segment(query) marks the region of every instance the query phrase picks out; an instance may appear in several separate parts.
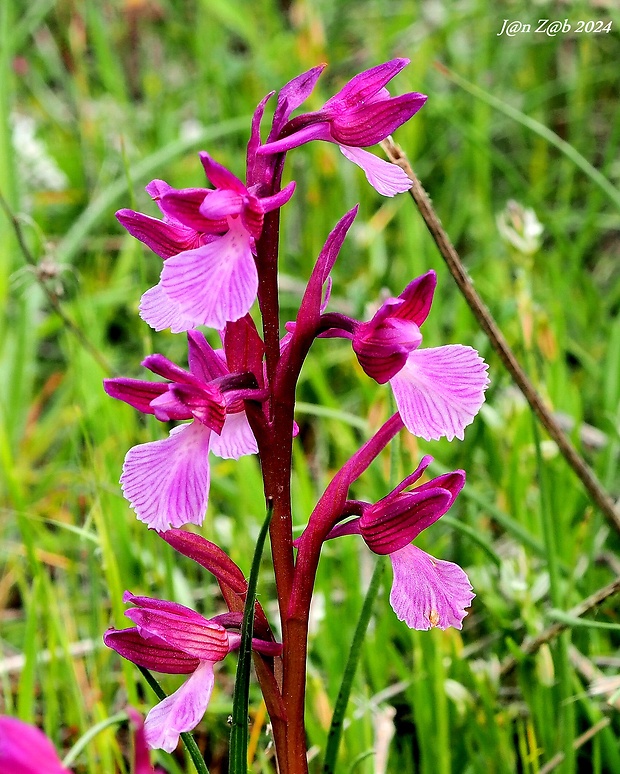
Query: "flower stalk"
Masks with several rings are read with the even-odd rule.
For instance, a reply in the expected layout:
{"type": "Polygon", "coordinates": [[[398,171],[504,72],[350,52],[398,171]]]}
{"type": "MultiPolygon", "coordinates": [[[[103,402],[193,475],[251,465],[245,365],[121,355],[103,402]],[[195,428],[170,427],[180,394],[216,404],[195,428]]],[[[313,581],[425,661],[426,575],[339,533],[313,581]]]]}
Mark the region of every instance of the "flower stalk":
{"type": "MultiPolygon", "coordinates": [[[[108,630],[104,642],[143,669],[186,675],[185,682],[150,711],[144,725],[148,745],[172,752],[180,739],[201,721],[213,689],[215,664],[240,648],[231,737],[231,771],[246,770],[250,651],[271,721],[279,774],[307,774],[308,768],[304,718],[310,606],[324,541],[358,534],[371,552],[390,557],[394,573],[390,602],[397,616],[413,629],[460,627],[473,596],[466,574],[456,565],[432,557],[410,543],[451,507],[466,479],[463,470],[423,481],[431,457],[425,457],[416,470],[376,504],[350,499],[350,488],[403,429],[428,440],[461,438],[481,406],[488,383],[487,367],[474,349],[459,344],[425,349],[420,329],[431,310],[437,280],[432,270],[409,283],[399,296],[387,299],[372,320],[360,321],[336,311],[327,311],[332,283],[331,272],[359,208],[344,214],[330,233],[312,271],[295,319],[282,326],[278,289],[281,211],[294,193],[295,183],[280,188],[287,153],[315,140],[337,145],[344,157],[361,168],[370,184],[384,197],[408,191],[411,182],[403,171],[364,149],[383,140],[424,106],[427,97],[416,92],[392,97],[385,87],[409,62],[399,58],[357,74],[318,111],[292,116],[314,89],[324,64],[298,76],[280,90],[267,140],[262,141],[261,126],[269,93],[255,110],[247,152],[245,184],[205,152],[199,155],[211,187],[175,190],[159,179],[146,188],[161,210],[161,220],[126,209],[117,214],[122,225],[164,261],[159,284],[143,293],[139,314],[152,328],[188,335],[188,369],[182,368],[157,353],[142,363],[165,381],[114,378],[104,382],[107,393],[164,422],[180,422],[166,438],[129,449],[121,478],[123,492],[137,516],[175,550],[199,563],[217,579],[228,612],[207,618],[177,603],[125,593],[134,628],[108,630]],[[293,541],[291,487],[297,381],[306,357],[317,338],[346,338],[367,377],[392,388],[397,410],[337,472],[318,501],[300,538],[293,541]],[[209,453],[232,460],[251,453],[259,456],[268,516],[258,541],[249,581],[221,548],[184,526],[202,527],[210,486],[209,453]],[[258,568],[268,526],[283,643],[277,642],[262,606],[255,599],[258,568]],[[198,327],[219,329],[223,347],[214,350],[198,327]],[[256,300],[262,320],[258,329],[250,313],[256,300]]],[[[357,636],[358,649],[372,609],[369,600],[357,636]]],[[[334,768],[336,743],[332,737],[326,766],[334,768]]],[[[338,709],[341,720],[347,700],[342,696],[338,709]]]]}

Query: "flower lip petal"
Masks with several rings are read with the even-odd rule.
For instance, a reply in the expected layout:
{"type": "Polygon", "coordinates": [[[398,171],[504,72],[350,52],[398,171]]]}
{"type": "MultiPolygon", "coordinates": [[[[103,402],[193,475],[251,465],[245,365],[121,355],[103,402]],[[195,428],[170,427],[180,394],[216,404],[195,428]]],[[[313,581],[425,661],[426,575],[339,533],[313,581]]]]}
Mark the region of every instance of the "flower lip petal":
{"type": "Polygon", "coordinates": [[[194,673],[179,689],[159,703],[148,714],[144,724],[146,742],[151,748],[164,750],[171,753],[176,749],[181,733],[192,730],[201,721],[209,702],[214,684],[213,662],[205,661],[200,664],[194,673]]]}
{"type": "Polygon", "coordinates": [[[196,250],[184,252],[168,260],[164,265],[161,282],[165,293],[178,307],[181,313],[193,322],[192,327],[203,325],[223,330],[227,322],[233,322],[245,316],[255,300],[258,287],[258,276],[255,262],[251,249],[251,236],[237,220],[232,222],[228,232],[213,242],[196,250]]]}
{"type": "Polygon", "coordinates": [[[187,523],[201,524],[205,516],[210,482],[208,452],[212,430],[197,422],[186,425],[182,425],[173,429],[168,438],[136,446],[129,450],[125,458],[121,480],[123,493],[140,520],[144,522],[151,528],[160,531],[168,529],[169,525],[179,527],[187,523]]]}
{"type": "Polygon", "coordinates": [[[455,437],[463,440],[465,427],[471,423],[485,399],[484,393],[489,381],[487,374],[488,366],[473,348],[460,345],[446,345],[438,348],[418,349],[411,353],[402,369],[390,381],[399,413],[405,425],[410,432],[427,440],[437,440],[444,436],[450,441],[455,437]]]}
{"type": "Polygon", "coordinates": [[[394,577],[390,598],[390,603],[398,618],[411,628],[419,630],[427,630],[433,627],[445,629],[451,626],[458,629],[462,629],[462,621],[474,596],[467,575],[457,564],[436,559],[413,545],[409,545],[391,555],[394,577]]]}
{"type": "Polygon", "coordinates": [[[344,145],[339,145],[339,149],[344,156],[363,170],[368,181],[381,195],[391,197],[408,190],[412,187],[412,182],[403,169],[396,165],[386,161],[361,148],[344,145]]]}

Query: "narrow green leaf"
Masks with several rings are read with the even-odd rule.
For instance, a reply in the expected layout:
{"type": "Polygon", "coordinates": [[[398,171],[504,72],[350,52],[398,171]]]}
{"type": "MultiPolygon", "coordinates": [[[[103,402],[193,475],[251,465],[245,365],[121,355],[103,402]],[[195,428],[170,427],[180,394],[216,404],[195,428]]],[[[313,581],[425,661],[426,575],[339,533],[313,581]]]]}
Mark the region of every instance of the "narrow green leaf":
{"type": "Polygon", "coordinates": [[[616,206],[620,208],[620,191],[596,168],[570,144],[546,126],[458,75],[441,66],[440,71],[456,84],[476,98],[481,100],[510,118],[516,121],[554,146],[587,175],[593,184],[599,187],[616,206]]]}
{"type": "Polygon", "coordinates": [[[385,558],[381,557],[377,561],[362,608],[345,668],[338,696],[335,705],[330,729],[328,734],[326,750],[323,768],[323,774],[333,774],[335,770],[337,757],[343,728],[344,718],[350,695],[353,681],[361,654],[363,642],[371,616],[373,606],[377,596],[385,566],[385,558]]]}
{"type": "Polygon", "coordinates": [[[550,619],[563,623],[572,628],[576,627],[602,629],[612,631],[620,631],[620,624],[600,621],[594,621],[578,617],[572,616],[559,609],[551,609],[547,614],[550,619]]]}
{"type": "Polygon", "coordinates": [[[72,766],[80,754],[96,736],[110,726],[123,722],[128,718],[127,713],[123,711],[105,719],[91,727],[87,732],[82,735],[69,751],[62,762],[63,766],[68,767],[72,766]]]}
{"type": "Polygon", "coordinates": [[[254,614],[257,582],[261,558],[273,512],[273,502],[269,500],[265,520],[260,531],[253,557],[245,604],[241,634],[241,641],[234,690],[229,759],[229,774],[247,774],[248,724],[249,692],[251,657],[251,643],[253,634],[254,614]]]}

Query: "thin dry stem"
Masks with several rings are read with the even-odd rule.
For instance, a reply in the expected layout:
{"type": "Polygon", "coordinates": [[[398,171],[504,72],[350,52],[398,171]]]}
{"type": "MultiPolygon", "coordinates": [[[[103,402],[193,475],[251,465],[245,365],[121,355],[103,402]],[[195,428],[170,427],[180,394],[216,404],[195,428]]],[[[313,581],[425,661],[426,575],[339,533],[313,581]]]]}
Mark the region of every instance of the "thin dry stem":
{"type": "MultiPolygon", "coordinates": [[[[82,346],[100,366],[106,374],[113,374],[112,368],[104,357],[72,319],[68,317],[57,298],[35,270],[34,276],[45,294],[51,306],[67,328],[73,333],[82,346]]],[[[39,264],[31,252],[26,242],[20,222],[11,210],[4,196],[0,192],[0,204],[12,226],[20,249],[27,263],[37,269],[39,264]]]]}
{"type": "MultiPolygon", "coordinates": [[[[607,599],[620,591],[620,578],[616,578],[613,582],[595,592],[583,600],[577,605],[568,611],[569,616],[575,618],[580,617],[600,606],[607,599]]],[[[535,638],[528,638],[523,641],[519,649],[524,656],[537,652],[542,645],[550,641],[571,625],[562,622],[558,622],[551,625],[535,638]]],[[[500,670],[500,678],[506,677],[517,666],[517,659],[513,656],[509,656],[502,664],[500,670]]]]}

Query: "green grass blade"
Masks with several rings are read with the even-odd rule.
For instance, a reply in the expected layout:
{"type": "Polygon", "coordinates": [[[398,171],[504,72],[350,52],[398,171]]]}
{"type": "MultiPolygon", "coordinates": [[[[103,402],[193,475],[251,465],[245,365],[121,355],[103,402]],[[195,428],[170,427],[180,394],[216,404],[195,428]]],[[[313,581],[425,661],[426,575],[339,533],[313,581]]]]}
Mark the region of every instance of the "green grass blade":
{"type": "Polygon", "coordinates": [[[561,610],[557,609],[551,609],[547,614],[550,619],[563,623],[572,628],[577,627],[599,629],[620,632],[620,624],[600,621],[594,621],[572,616],[561,610]]]}
{"type": "Polygon", "coordinates": [[[323,767],[323,774],[335,774],[337,756],[342,734],[344,718],[349,700],[353,682],[361,654],[364,639],[372,613],[373,606],[377,596],[385,566],[385,560],[382,556],[377,562],[364,601],[345,668],[343,678],[335,705],[327,740],[326,751],[323,767]]]}
{"type": "Polygon", "coordinates": [[[456,84],[476,98],[481,100],[527,128],[555,147],[568,158],[589,177],[592,182],[599,187],[616,206],[620,209],[620,191],[597,169],[569,143],[564,140],[546,126],[458,75],[439,65],[440,71],[456,84]]]}
{"type": "Polygon", "coordinates": [[[233,702],[231,735],[230,739],[229,770],[230,774],[247,774],[248,724],[249,690],[251,659],[251,643],[253,634],[254,614],[257,582],[262,554],[273,512],[273,504],[270,500],[267,509],[267,514],[258,537],[252,563],[244,609],[239,656],[236,675],[233,702]]]}
{"type": "Polygon", "coordinates": [[[109,727],[124,721],[128,718],[127,713],[123,711],[116,714],[94,725],[85,733],[79,739],[68,752],[62,762],[65,767],[71,767],[80,754],[97,735],[109,727]]]}

